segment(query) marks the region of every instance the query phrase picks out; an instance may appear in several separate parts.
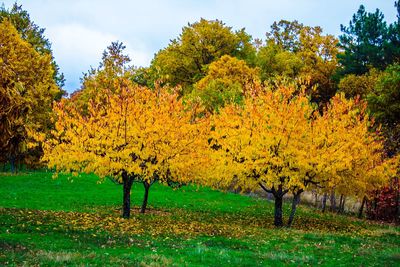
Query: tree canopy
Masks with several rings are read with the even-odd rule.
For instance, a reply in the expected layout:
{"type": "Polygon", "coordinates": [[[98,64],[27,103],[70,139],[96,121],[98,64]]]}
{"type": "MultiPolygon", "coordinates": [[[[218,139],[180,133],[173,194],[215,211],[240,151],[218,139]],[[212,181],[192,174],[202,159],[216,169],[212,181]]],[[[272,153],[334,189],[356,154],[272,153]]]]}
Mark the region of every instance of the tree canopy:
{"type": "Polygon", "coordinates": [[[197,167],[203,160],[203,152],[206,145],[205,138],[208,129],[206,121],[197,120],[193,122],[190,112],[185,112],[182,102],[176,94],[170,94],[166,90],[152,91],[148,89],[134,86],[123,87],[116,93],[109,90],[103,90],[104,98],[96,98],[89,102],[88,114],[84,115],[72,105],[63,100],[55,109],[58,118],[53,138],[47,140],[44,149],[45,153],[44,158],[50,168],[54,168],[58,171],[72,172],[77,174],[81,172],[98,174],[100,178],[109,177],[124,185],[124,202],[123,217],[129,217],[130,212],[129,197],[131,184],[136,180],[143,182],[147,189],[156,180],[162,183],[167,183],[171,181],[187,183],[194,180],[197,167]]]}
{"type": "Polygon", "coordinates": [[[221,21],[217,20],[208,20],[202,19],[199,21],[188,25],[182,29],[182,32],[177,39],[173,39],[167,47],[159,51],[152,62],[151,68],[157,70],[159,78],[172,86],[180,85],[184,87],[190,86],[205,76],[209,64],[224,55],[229,55],[250,61],[255,51],[251,43],[251,38],[243,29],[235,32],[221,21]]]}
{"type": "Polygon", "coordinates": [[[275,90],[266,89],[265,93],[253,98],[247,98],[243,107],[231,105],[224,108],[219,115],[214,116],[210,152],[212,165],[209,183],[219,188],[235,187],[245,191],[254,191],[261,188],[275,197],[275,226],[282,226],[282,197],[290,191],[297,197],[306,189],[316,188],[335,189],[343,191],[350,187],[352,191],[347,190],[346,194],[364,195],[367,190],[385,182],[389,174],[395,175],[395,167],[384,161],[383,146],[378,135],[369,131],[370,124],[365,105],[360,106],[353,100],[348,100],[339,95],[333,98],[331,103],[322,115],[312,106],[303,92],[298,93],[289,87],[275,90]]]}
{"type": "MultiPolygon", "coordinates": [[[[339,38],[341,47],[345,52],[339,55],[339,61],[342,66],[341,75],[352,74],[360,75],[366,73],[372,67],[381,70],[385,69],[388,65],[392,64],[400,59],[399,40],[400,36],[399,25],[398,21],[388,25],[384,18],[383,13],[378,9],[372,13],[366,11],[365,7],[362,4],[354,15],[348,26],[341,25],[341,29],[343,33],[339,38]]],[[[399,7],[397,2],[396,6],[399,7]]]]}
{"type": "MultiPolygon", "coordinates": [[[[22,39],[28,42],[40,55],[49,54],[51,57],[51,61],[53,69],[53,77],[58,86],[61,88],[63,87],[65,82],[64,75],[60,71],[58,66],[53,56],[50,41],[44,36],[45,29],[41,28],[32,21],[27,11],[22,9],[22,6],[14,3],[11,9],[6,9],[3,4],[0,8],[0,22],[6,19],[10,21],[12,25],[16,28],[22,39]]],[[[61,89],[57,99],[58,99],[67,92],[61,89]]]]}
{"type": "Polygon", "coordinates": [[[53,78],[54,70],[52,63],[52,59],[50,54],[40,54],[27,42],[21,38],[18,32],[9,20],[5,19],[0,24],[0,101],[1,153],[5,160],[10,160],[13,169],[15,160],[26,155],[29,148],[30,133],[37,132],[48,132],[51,127],[51,108],[53,100],[60,94],[60,90],[53,78]]]}

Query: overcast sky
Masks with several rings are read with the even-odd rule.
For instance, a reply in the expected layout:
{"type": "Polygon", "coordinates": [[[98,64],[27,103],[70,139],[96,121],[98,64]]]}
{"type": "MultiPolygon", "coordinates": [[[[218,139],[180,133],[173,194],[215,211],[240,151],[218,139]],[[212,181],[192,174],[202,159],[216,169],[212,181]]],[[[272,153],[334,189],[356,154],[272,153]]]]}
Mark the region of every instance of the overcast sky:
{"type": "MultiPolygon", "coordinates": [[[[274,0],[189,0],[141,1],[115,0],[111,1],[99,0],[95,1],[83,0],[18,0],[24,9],[28,11],[33,21],[41,27],[46,29],[45,36],[51,41],[54,54],[57,62],[66,78],[65,88],[69,93],[79,88],[81,74],[90,70],[90,66],[97,67],[103,50],[113,41],[120,40],[127,46],[126,50],[135,66],[148,66],[155,53],[166,46],[170,39],[176,38],[187,23],[197,21],[201,18],[222,20],[227,26],[231,26],[234,30],[243,28],[255,38],[263,38],[273,22],[281,19],[296,20],[306,25],[314,26],[320,25],[326,33],[340,35],[340,24],[347,25],[353,15],[361,4],[365,5],[367,10],[373,12],[377,7],[383,12],[388,22],[393,22],[396,17],[396,11],[394,7],[394,0],[274,0]]],[[[5,1],[0,0],[8,9],[16,0],[5,1]]]]}

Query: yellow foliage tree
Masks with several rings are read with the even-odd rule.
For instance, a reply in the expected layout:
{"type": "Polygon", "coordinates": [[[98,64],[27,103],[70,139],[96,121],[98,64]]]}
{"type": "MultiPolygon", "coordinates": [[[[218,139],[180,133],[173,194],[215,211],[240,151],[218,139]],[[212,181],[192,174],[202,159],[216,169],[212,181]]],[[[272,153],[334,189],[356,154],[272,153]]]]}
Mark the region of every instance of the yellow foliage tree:
{"type": "Polygon", "coordinates": [[[312,106],[304,93],[288,88],[280,88],[276,90],[267,89],[256,98],[247,98],[243,107],[230,105],[221,110],[220,114],[213,117],[211,137],[211,161],[213,166],[208,173],[210,186],[222,188],[234,187],[246,191],[254,191],[261,188],[275,197],[275,226],[283,226],[282,204],[284,195],[291,191],[294,197],[289,223],[291,225],[301,193],[305,190],[313,188],[329,188],[341,186],[347,186],[349,190],[358,191],[361,183],[364,188],[386,179],[393,169],[385,164],[381,150],[381,144],[374,133],[368,132],[369,120],[364,111],[360,111],[353,102],[347,100],[342,96],[335,97],[330,108],[326,110],[323,116],[312,106]]]}
{"type": "Polygon", "coordinates": [[[104,90],[109,90],[112,92],[118,92],[122,87],[126,87],[132,84],[131,78],[133,74],[134,68],[128,65],[130,61],[129,57],[123,53],[125,48],[122,42],[112,42],[103,53],[101,61],[98,68],[93,68],[86,73],[82,79],[82,84],[80,89],[76,91],[71,95],[71,99],[75,104],[83,113],[87,113],[89,101],[96,98],[100,98],[104,90]]]}
{"type": "Polygon", "coordinates": [[[50,128],[51,107],[54,99],[60,95],[60,90],[53,79],[54,69],[52,65],[52,59],[50,54],[41,55],[27,42],[22,39],[13,25],[6,19],[0,23],[0,132],[0,154],[11,162],[12,169],[17,158],[21,159],[23,154],[28,154],[27,151],[37,144],[30,139],[30,133],[45,132],[50,128]]]}
{"type": "Polygon", "coordinates": [[[345,99],[344,93],[334,97],[324,111],[323,115],[318,117],[313,123],[313,126],[318,135],[315,140],[318,145],[316,152],[322,157],[318,165],[320,169],[324,171],[324,177],[322,191],[326,193],[335,193],[345,196],[351,196],[359,198],[363,198],[370,190],[383,186],[387,179],[396,175],[396,158],[388,159],[384,153],[383,139],[378,129],[372,131],[374,125],[367,112],[367,103],[358,99],[345,99]]]}
{"type": "Polygon", "coordinates": [[[141,212],[145,212],[149,188],[156,181],[163,183],[175,182],[186,183],[193,181],[198,167],[205,160],[202,152],[206,147],[205,137],[209,128],[206,119],[193,121],[190,123],[192,116],[189,112],[185,112],[182,102],[175,94],[171,94],[164,90],[152,91],[146,88],[129,86],[124,87],[118,92],[103,91],[103,97],[95,99],[89,103],[88,115],[82,115],[74,106],[63,101],[54,109],[58,117],[53,138],[45,143],[44,149],[45,153],[43,159],[51,169],[55,167],[57,171],[94,173],[102,177],[110,177],[116,181],[123,184],[123,217],[128,218],[130,214],[130,191],[133,181],[142,181],[146,190],[141,212]]]}

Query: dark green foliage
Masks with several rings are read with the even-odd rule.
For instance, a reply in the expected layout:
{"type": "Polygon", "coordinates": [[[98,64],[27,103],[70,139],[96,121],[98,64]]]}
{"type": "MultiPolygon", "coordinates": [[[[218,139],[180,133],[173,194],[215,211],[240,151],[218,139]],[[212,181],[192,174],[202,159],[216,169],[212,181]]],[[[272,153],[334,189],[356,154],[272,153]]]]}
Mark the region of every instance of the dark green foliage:
{"type": "Polygon", "coordinates": [[[339,38],[341,47],[345,50],[343,54],[337,55],[342,66],[341,75],[352,74],[361,75],[366,73],[372,67],[383,71],[387,66],[399,60],[400,54],[399,44],[400,36],[399,26],[398,22],[388,25],[384,19],[383,13],[378,9],[373,13],[367,12],[362,4],[359,9],[350,22],[348,26],[341,25],[341,29],[343,33],[339,38]]]}
{"type": "Polygon", "coordinates": [[[400,61],[400,1],[394,3],[397,10],[397,16],[398,20],[395,22],[389,25],[388,30],[388,39],[385,43],[385,54],[386,58],[392,58],[394,63],[395,62],[399,63],[400,61]]]}

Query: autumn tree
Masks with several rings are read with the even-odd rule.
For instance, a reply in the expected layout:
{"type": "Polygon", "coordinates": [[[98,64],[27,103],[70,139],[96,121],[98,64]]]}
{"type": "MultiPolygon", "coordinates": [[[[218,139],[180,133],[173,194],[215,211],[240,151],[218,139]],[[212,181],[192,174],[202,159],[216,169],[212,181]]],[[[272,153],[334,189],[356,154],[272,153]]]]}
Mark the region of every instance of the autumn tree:
{"type": "Polygon", "coordinates": [[[82,84],[80,89],[76,91],[71,95],[71,99],[82,112],[87,112],[89,101],[100,97],[101,99],[104,90],[109,90],[112,92],[118,92],[122,87],[127,86],[132,83],[131,79],[134,69],[134,67],[129,64],[131,60],[128,55],[124,54],[125,45],[121,42],[116,41],[111,43],[102,54],[102,59],[98,67],[90,69],[87,73],[85,73],[82,79],[82,84]]]}
{"type": "Polygon", "coordinates": [[[165,82],[172,86],[180,85],[187,89],[206,75],[208,65],[217,59],[224,55],[228,55],[251,61],[255,51],[251,43],[251,38],[243,29],[235,32],[221,21],[217,20],[208,20],[203,19],[194,23],[189,23],[187,27],[183,27],[182,32],[178,38],[172,40],[166,48],[159,51],[152,62],[151,67],[156,75],[165,82]]]}
{"type": "Polygon", "coordinates": [[[304,188],[305,174],[304,169],[299,169],[299,159],[305,156],[302,148],[302,143],[308,143],[304,140],[309,138],[308,131],[309,126],[308,121],[313,111],[307,99],[304,95],[292,98],[292,91],[287,89],[274,91],[269,90],[264,94],[256,98],[247,98],[243,107],[230,105],[223,109],[219,115],[214,117],[213,123],[214,129],[212,133],[212,161],[215,165],[210,176],[218,177],[211,181],[215,186],[224,188],[231,187],[252,191],[261,188],[274,196],[275,200],[275,226],[283,226],[283,218],[282,211],[283,197],[288,191],[304,188]]]}
{"type": "Polygon", "coordinates": [[[21,38],[19,33],[8,19],[4,19],[0,24],[0,104],[0,143],[1,155],[11,162],[12,171],[15,171],[15,162],[22,159],[32,147],[37,145],[37,142],[32,142],[31,133],[38,132],[47,132],[51,126],[51,108],[53,100],[57,98],[60,94],[60,90],[54,80],[54,69],[52,63],[52,58],[50,54],[40,54],[26,41],[21,38]]]}
{"type": "Polygon", "coordinates": [[[306,26],[296,21],[291,22],[284,20],[274,23],[271,27],[271,31],[267,33],[266,43],[258,49],[257,57],[256,61],[261,70],[261,77],[263,81],[274,80],[283,76],[294,80],[299,79],[308,81],[308,93],[312,95],[313,101],[319,103],[326,103],[336,93],[336,84],[333,77],[336,72],[338,65],[336,57],[338,53],[337,45],[338,41],[333,35],[324,35],[322,30],[319,26],[314,27],[306,26]]]}
{"type": "MultiPolygon", "coordinates": [[[[11,9],[6,9],[4,5],[0,7],[0,22],[6,19],[14,26],[20,35],[22,39],[29,43],[40,55],[47,55],[51,56],[51,62],[53,69],[53,78],[59,87],[62,88],[65,82],[64,75],[60,72],[59,67],[56,62],[53,55],[50,42],[44,35],[46,29],[41,28],[32,21],[29,14],[26,10],[23,10],[22,6],[14,3],[11,9]]],[[[60,91],[56,98],[60,99],[62,95],[66,94],[65,90],[60,89],[60,91]]]]}
{"type": "Polygon", "coordinates": [[[388,174],[387,169],[393,170],[384,164],[379,142],[375,141],[376,137],[368,131],[369,118],[364,112],[359,112],[354,103],[341,96],[336,96],[322,117],[303,92],[288,88],[280,88],[276,90],[268,89],[256,98],[247,98],[243,106],[230,105],[221,110],[220,115],[215,115],[212,124],[214,129],[211,133],[210,150],[212,166],[209,175],[211,185],[220,188],[234,187],[246,191],[253,191],[261,188],[274,196],[275,202],[274,225],[283,226],[282,204],[284,196],[291,191],[294,197],[291,213],[288,224],[292,223],[300,196],[303,191],[315,188],[331,188],[341,186],[365,193],[365,188],[385,179],[388,174]]]}
{"type": "Polygon", "coordinates": [[[177,94],[169,93],[164,88],[154,91],[144,88],[130,85],[122,88],[116,93],[109,90],[102,91],[104,98],[96,98],[89,102],[87,115],[83,114],[73,106],[63,101],[54,108],[58,118],[53,138],[46,141],[44,149],[45,153],[43,160],[47,163],[49,168],[55,168],[57,172],[88,173],[96,173],[100,178],[109,177],[123,185],[123,203],[122,216],[127,219],[130,215],[130,192],[133,181],[141,181],[146,189],[141,211],[145,211],[150,186],[156,181],[167,184],[169,182],[190,182],[194,180],[198,166],[204,166],[202,150],[207,143],[205,137],[209,128],[205,120],[191,121],[192,114],[184,111],[182,100],[178,100],[177,94]]]}

